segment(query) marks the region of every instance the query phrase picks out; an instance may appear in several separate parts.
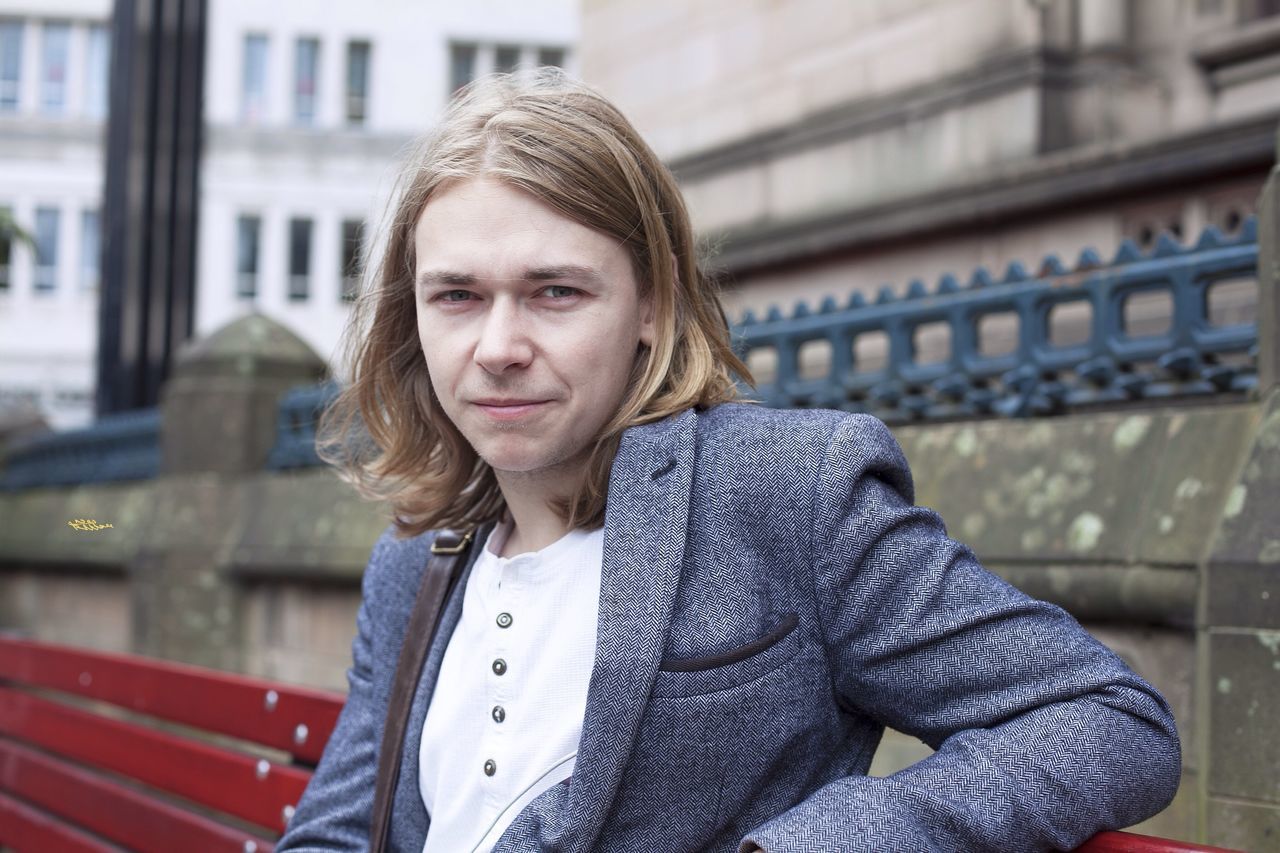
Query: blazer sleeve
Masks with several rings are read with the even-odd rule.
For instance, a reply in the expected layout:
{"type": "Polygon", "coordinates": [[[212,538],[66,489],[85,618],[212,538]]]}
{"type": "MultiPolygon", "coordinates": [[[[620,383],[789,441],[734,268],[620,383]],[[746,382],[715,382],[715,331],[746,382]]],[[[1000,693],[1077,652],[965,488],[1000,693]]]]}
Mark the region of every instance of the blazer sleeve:
{"type": "Polygon", "coordinates": [[[811,553],[818,612],[834,685],[840,701],[935,748],[935,754],[889,777],[850,776],[830,782],[743,838],[740,850],[792,851],[894,849],[958,851],[1073,849],[1098,831],[1131,825],[1161,810],[1172,800],[1181,774],[1180,746],[1170,708],[1164,698],[1060,608],[1027,596],[981,567],[970,550],[949,538],[937,513],[913,505],[913,488],[905,456],[885,425],[868,415],[851,415],[838,424],[830,439],[813,506],[811,553]]]}
{"type": "Polygon", "coordinates": [[[347,673],[349,689],[347,699],[312,777],[299,802],[283,836],[275,847],[275,851],[362,851],[367,849],[380,741],[385,719],[387,696],[377,694],[374,676],[374,627],[379,605],[379,577],[383,573],[391,540],[389,528],[374,546],[370,560],[362,579],[362,598],[357,617],[357,632],[352,647],[352,664],[347,673]]]}

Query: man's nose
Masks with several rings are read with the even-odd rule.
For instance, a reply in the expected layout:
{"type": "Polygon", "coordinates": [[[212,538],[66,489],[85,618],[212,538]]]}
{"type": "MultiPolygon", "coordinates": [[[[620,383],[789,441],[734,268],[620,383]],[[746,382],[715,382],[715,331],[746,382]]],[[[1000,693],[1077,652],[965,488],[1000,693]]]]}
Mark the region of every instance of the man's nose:
{"type": "Polygon", "coordinates": [[[513,365],[520,366],[528,364],[532,355],[532,346],[528,336],[527,323],[518,306],[508,299],[496,299],[481,324],[479,339],[476,344],[474,360],[487,371],[496,374],[501,373],[513,365]]]}

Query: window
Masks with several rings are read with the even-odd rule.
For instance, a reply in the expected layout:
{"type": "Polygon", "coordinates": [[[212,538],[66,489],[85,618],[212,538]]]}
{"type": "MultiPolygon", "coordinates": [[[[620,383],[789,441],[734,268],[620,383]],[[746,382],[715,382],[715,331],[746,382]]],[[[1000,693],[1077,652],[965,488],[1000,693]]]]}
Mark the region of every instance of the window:
{"type": "Polygon", "coordinates": [[[539,66],[550,66],[563,67],[565,60],[565,50],[562,48],[544,48],[539,49],[537,54],[539,66]]]}
{"type": "Polygon", "coordinates": [[[87,209],[82,212],[81,227],[81,262],[80,267],[81,279],[80,286],[83,291],[97,291],[99,286],[101,241],[100,230],[100,215],[98,210],[87,209]]]}
{"type": "Polygon", "coordinates": [[[495,47],[494,58],[494,70],[498,72],[508,73],[516,70],[519,64],[520,48],[514,45],[499,45],[495,47]]]}
{"type": "Polygon", "coordinates": [[[347,60],[346,119],[348,124],[361,125],[365,123],[367,116],[367,103],[369,83],[370,47],[368,42],[354,41],[348,43],[347,60]]]}
{"type": "Polygon", "coordinates": [[[35,237],[36,260],[34,286],[35,291],[51,291],[55,289],[57,277],[59,210],[55,208],[41,207],[35,211],[35,237]]]}
{"type": "Polygon", "coordinates": [[[341,269],[342,280],[341,299],[346,302],[355,300],[359,289],[361,273],[361,260],[364,225],[361,220],[344,220],[342,224],[341,269]]]}
{"type": "Polygon", "coordinates": [[[91,25],[88,30],[85,89],[85,114],[92,118],[102,118],[106,116],[108,104],[110,42],[108,27],[101,25],[91,25]]]}
{"type": "Polygon", "coordinates": [[[288,296],[291,301],[307,300],[309,288],[310,264],[312,233],[312,219],[290,219],[289,238],[289,286],[288,296]]]}
{"type": "Polygon", "coordinates": [[[454,43],[450,47],[449,95],[451,96],[473,79],[475,75],[475,67],[477,48],[475,44],[454,43]]]}
{"type": "Polygon", "coordinates": [[[14,226],[11,208],[0,207],[0,293],[9,291],[11,287],[12,251],[14,235],[10,229],[14,226]]]}
{"type": "Polygon", "coordinates": [[[237,296],[252,299],[256,296],[259,255],[259,244],[261,221],[257,215],[241,215],[237,221],[237,296]]]}
{"type": "Polygon", "coordinates": [[[0,21],[0,112],[12,112],[18,109],[22,59],[23,27],[22,21],[0,21]]]}
{"type": "Polygon", "coordinates": [[[267,37],[263,35],[245,35],[244,52],[241,114],[242,120],[248,123],[259,123],[265,116],[266,109],[267,37]]]}
{"type": "Polygon", "coordinates": [[[294,104],[294,119],[297,124],[310,126],[314,124],[316,116],[317,72],[319,53],[319,40],[315,38],[299,38],[296,43],[295,57],[294,104]]]}
{"type": "Polygon", "coordinates": [[[67,85],[67,64],[70,29],[69,24],[46,22],[42,28],[42,37],[40,67],[40,102],[42,111],[49,114],[62,114],[66,106],[67,85]]]}

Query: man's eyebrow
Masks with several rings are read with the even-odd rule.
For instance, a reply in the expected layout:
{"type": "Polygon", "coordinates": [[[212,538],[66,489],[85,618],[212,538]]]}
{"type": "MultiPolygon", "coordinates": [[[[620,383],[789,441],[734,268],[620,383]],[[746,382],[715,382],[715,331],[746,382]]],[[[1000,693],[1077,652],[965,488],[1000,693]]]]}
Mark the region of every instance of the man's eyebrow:
{"type": "Polygon", "coordinates": [[[538,281],[575,279],[580,281],[597,282],[602,281],[602,275],[594,268],[577,265],[557,265],[532,268],[526,271],[524,279],[528,281],[538,281]]]}
{"type": "MultiPolygon", "coordinates": [[[[571,264],[535,267],[527,269],[521,279],[525,281],[544,281],[575,280],[591,283],[603,282],[603,278],[599,271],[591,267],[571,264]]],[[[419,275],[416,282],[419,289],[435,285],[444,286],[468,286],[476,283],[478,277],[469,273],[445,270],[427,270],[419,275]]]]}
{"type": "Polygon", "coordinates": [[[420,289],[433,285],[469,285],[475,282],[475,276],[466,273],[446,271],[434,271],[428,270],[420,274],[417,279],[417,284],[420,289]]]}

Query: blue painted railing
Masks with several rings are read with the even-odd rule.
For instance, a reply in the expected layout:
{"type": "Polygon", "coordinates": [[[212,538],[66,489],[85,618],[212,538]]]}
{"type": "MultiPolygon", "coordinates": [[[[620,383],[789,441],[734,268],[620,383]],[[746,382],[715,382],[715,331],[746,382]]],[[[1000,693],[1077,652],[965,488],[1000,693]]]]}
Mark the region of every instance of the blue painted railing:
{"type": "Polygon", "coordinates": [[[320,413],[327,404],[337,395],[339,388],[336,382],[328,381],[318,385],[298,387],[287,392],[281,400],[278,413],[276,442],[269,455],[266,467],[275,470],[322,465],[315,448],[316,427],[320,413]]]}
{"type": "Polygon", "coordinates": [[[105,416],[86,428],[36,435],[16,442],[7,455],[4,469],[0,473],[0,490],[12,490],[42,486],[74,485],[93,482],[146,479],[156,477],[160,468],[160,412],[157,407],[105,416]]]}
{"type": "Polygon", "coordinates": [[[772,407],[816,407],[870,412],[891,423],[922,419],[1047,415],[1093,404],[1247,391],[1256,385],[1257,321],[1213,326],[1209,313],[1209,292],[1215,285],[1256,279],[1257,251],[1256,221],[1251,219],[1230,239],[1210,227],[1192,247],[1184,248],[1164,234],[1148,255],[1126,240],[1109,265],[1087,249],[1070,270],[1050,255],[1034,275],[1013,263],[999,281],[980,268],[963,287],[953,276],[944,276],[932,292],[916,280],[901,297],[885,288],[871,303],[855,292],[842,308],[829,296],[815,312],[802,302],[786,317],[774,306],[762,321],[749,312],[733,327],[735,352],[749,360],[755,350],[772,349],[776,356],[775,376],[748,394],[772,407]],[[1134,297],[1167,299],[1173,310],[1166,331],[1138,337],[1126,331],[1126,302],[1134,297]],[[1050,312],[1073,303],[1087,303],[1089,318],[1086,339],[1067,346],[1055,345],[1050,332],[1050,312]],[[984,354],[979,329],[987,317],[1016,323],[1015,345],[1003,354],[984,354]],[[920,328],[949,332],[950,346],[943,359],[921,363],[915,339],[920,328]],[[869,335],[888,346],[883,363],[868,369],[857,360],[858,339],[869,335]],[[818,342],[828,362],[820,376],[802,376],[801,349],[818,342]]]}
{"type": "MultiPolygon", "coordinates": [[[[1211,323],[1209,294],[1216,285],[1247,280],[1256,286],[1257,226],[1252,218],[1230,239],[1209,228],[1192,247],[1183,248],[1166,234],[1145,254],[1126,241],[1108,265],[1087,249],[1069,270],[1055,257],[1046,258],[1034,275],[1013,263],[998,281],[980,268],[965,285],[946,275],[931,292],[917,280],[899,297],[886,288],[871,302],[855,292],[842,308],[829,296],[816,311],[799,302],[788,317],[775,307],[760,321],[749,312],[731,329],[735,351],[749,362],[757,349],[774,351],[775,373],[742,393],[773,407],[817,407],[870,412],[893,424],[916,420],[1055,414],[1095,404],[1249,392],[1256,385],[1257,319],[1223,326],[1211,323]],[[1161,295],[1171,307],[1168,328],[1158,334],[1139,336],[1126,329],[1126,301],[1161,295]],[[1050,319],[1054,310],[1079,303],[1087,305],[1088,323],[1081,340],[1065,346],[1055,342],[1050,319]],[[1013,345],[997,355],[984,345],[983,318],[1005,320],[1013,345]],[[923,329],[946,332],[945,357],[928,361],[916,335],[923,329]],[[869,335],[883,343],[882,364],[859,363],[859,341],[869,335]],[[801,366],[801,351],[816,344],[824,350],[825,364],[818,376],[801,366]]],[[[159,411],[153,409],[105,417],[86,429],[36,436],[11,449],[0,479],[0,489],[150,478],[159,470],[159,411]]],[[[321,465],[314,448],[317,416],[339,389],[330,382],[292,389],[280,401],[276,440],[265,467],[275,470],[321,465]]]]}

